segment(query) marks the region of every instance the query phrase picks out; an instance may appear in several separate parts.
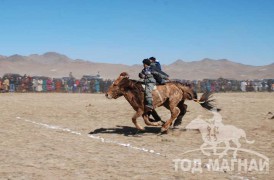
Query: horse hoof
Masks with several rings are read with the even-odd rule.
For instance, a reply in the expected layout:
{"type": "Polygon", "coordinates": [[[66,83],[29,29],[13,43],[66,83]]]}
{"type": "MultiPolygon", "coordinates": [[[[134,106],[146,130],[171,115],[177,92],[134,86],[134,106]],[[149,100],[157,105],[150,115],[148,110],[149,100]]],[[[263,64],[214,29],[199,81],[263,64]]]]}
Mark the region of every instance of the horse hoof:
{"type": "Polygon", "coordinates": [[[161,129],[161,133],[163,134],[167,134],[168,133],[168,129],[167,129],[163,127],[161,129]]]}
{"type": "Polygon", "coordinates": [[[146,130],[142,127],[137,128],[138,131],[144,131],[146,130]]]}
{"type": "Polygon", "coordinates": [[[162,127],[166,122],[162,120],[159,122],[162,127]]]}
{"type": "Polygon", "coordinates": [[[164,122],[163,124],[160,120],[160,122],[157,122],[156,126],[160,126],[164,125],[164,122]]]}

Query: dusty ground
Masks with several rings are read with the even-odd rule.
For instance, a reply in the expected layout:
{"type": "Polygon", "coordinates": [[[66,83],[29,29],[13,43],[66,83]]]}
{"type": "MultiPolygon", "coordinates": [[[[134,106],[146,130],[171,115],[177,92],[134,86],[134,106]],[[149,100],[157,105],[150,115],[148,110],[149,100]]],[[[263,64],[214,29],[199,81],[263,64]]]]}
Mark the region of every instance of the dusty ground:
{"type": "MultiPolygon", "coordinates": [[[[131,122],[131,117],[134,112],[128,103],[122,98],[115,100],[108,100],[101,94],[0,94],[0,110],[1,114],[0,125],[0,179],[135,179],[245,179],[274,179],[273,169],[274,165],[274,120],[269,112],[274,113],[274,93],[225,93],[215,95],[218,107],[222,108],[221,114],[223,118],[223,123],[233,125],[244,130],[249,140],[255,140],[255,144],[248,144],[241,140],[242,148],[249,149],[263,154],[269,158],[269,174],[261,174],[257,172],[225,172],[221,171],[217,172],[208,171],[205,167],[201,173],[184,172],[180,169],[175,171],[173,159],[192,159],[199,158],[205,161],[212,157],[208,157],[197,151],[187,154],[183,153],[199,148],[203,142],[201,135],[198,131],[184,130],[185,126],[199,115],[209,118],[211,114],[200,107],[197,103],[187,102],[189,108],[180,129],[172,130],[166,135],[158,135],[160,128],[156,127],[147,127],[147,132],[135,134],[134,126],[131,122]],[[90,132],[93,132],[92,137],[88,136],[90,132]]],[[[162,118],[166,120],[169,116],[168,111],[160,107],[158,111],[162,118]]],[[[248,158],[255,155],[239,152],[238,158],[248,158]]],[[[145,126],[141,118],[140,123],[145,126]]]]}

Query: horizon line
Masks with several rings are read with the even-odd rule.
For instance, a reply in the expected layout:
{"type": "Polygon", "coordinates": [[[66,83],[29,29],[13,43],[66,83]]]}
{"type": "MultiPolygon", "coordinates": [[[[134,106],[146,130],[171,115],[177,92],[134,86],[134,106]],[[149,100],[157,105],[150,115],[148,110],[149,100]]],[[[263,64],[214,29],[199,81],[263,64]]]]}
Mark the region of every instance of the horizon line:
{"type": "MultiPolygon", "coordinates": [[[[131,64],[115,63],[107,62],[95,61],[86,59],[76,58],[77,59],[72,58],[69,56],[65,54],[54,51],[47,51],[49,52],[41,53],[42,54],[34,53],[26,55],[17,54],[17,53],[10,55],[6,55],[0,54],[0,56],[2,56],[8,58],[13,56],[17,56],[28,57],[32,55],[35,55],[42,56],[46,54],[55,54],[63,56],[65,56],[71,60],[76,61],[78,60],[93,63],[111,64],[118,65],[125,65],[129,66],[142,65],[141,63],[139,64],[131,64]]],[[[242,64],[244,63],[234,61],[226,58],[217,59],[205,57],[199,60],[185,60],[181,58],[174,60],[172,63],[168,64],[160,64],[163,65],[168,66],[178,61],[189,63],[196,62],[205,61],[209,60],[210,61],[228,61],[234,63],[248,66],[259,67],[273,65],[274,63],[274,62],[270,63],[271,64],[260,65],[242,64]]]]}

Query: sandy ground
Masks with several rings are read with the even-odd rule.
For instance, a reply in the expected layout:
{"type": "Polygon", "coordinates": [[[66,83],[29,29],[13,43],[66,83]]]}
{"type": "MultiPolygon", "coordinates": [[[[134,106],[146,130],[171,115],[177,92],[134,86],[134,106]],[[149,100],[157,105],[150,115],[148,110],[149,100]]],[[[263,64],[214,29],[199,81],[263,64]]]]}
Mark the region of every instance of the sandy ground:
{"type": "MultiPolygon", "coordinates": [[[[27,94],[0,94],[0,110],[1,114],[0,121],[0,179],[106,179],[225,179],[274,179],[274,135],[274,119],[270,119],[270,112],[274,113],[274,93],[225,93],[215,94],[218,107],[222,108],[221,114],[223,118],[223,123],[233,125],[244,130],[249,140],[255,140],[254,144],[248,144],[241,140],[242,148],[249,149],[263,154],[269,158],[269,174],[264,174],[254,171],[249,172],[227,171],[209,171],[202,166],[203,173],[184,172],[180,167],[176,172],[174,159],[195,159],[199,158],[206,162],[210,158],[197,151],[185,154],[185,152],[199,148],[203,142],[200,132],[193,130],[185,130],[185,126],[199,115],[209,119],[212,114],[201,108],[197,103],[187,102],[189,108],[180,129],[172,130],[166,135],[159,135],[160,127],[146,127],[147,131],[143,133],[137,133],[131,121],[132,116],[134,112],[129,104],[122,98],[115,100],[107,100],[103,94],[27,94]]],[[[169,116],[169,112],[163,108],[159,108],[158,112],[165,121],[169,116]]],[[[238,158],[242,159],[253,157],[254,155],[239,151],[238,158]]],[[[143,119],[138,120],[144,126],[143,119]]]]}

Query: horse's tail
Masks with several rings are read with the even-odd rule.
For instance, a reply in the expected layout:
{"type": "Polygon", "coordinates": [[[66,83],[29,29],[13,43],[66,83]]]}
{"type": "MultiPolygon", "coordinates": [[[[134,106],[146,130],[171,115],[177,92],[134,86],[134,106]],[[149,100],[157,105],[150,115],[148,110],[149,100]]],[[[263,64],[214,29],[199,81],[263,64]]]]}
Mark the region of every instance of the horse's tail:
{"type": "Polygon", "coordinates": [[[199,100],[196,92],[193,92],[196,94],[194,95],[195,97],[193,100],[198,103],[204,108],[208,110],[211,110],[216,109],[214,110],[220,111],[221,109],[215,107],[214,104],[212,104],[215,100],[216,99],[212,99],[213,92],[207,92],[203,93],[200,99],[199,100]]]}
{"type": "Polygon", "coordinates": [[[253,144],[255,141],[254,140],[250,141],[246,139],[248,138],[244,137],[246,142],[246,143],[251,144],[253,144]]]}
{"type": "Polygon", "coordinates": [[[187,86],[179,82],[173,82],[182,92],[184,95],[185,99],[192,100],[193,100],[198,103],[204,108],[208,110],[212,110],[214,109],[218,111],[222,110],[220,109],[215,107],[212,103],[215,101],[212,97],[213,92],[207,92],[203,93],[202,97],[199,100],[198,97],[197,92],[192,88],[189,86],[187,86]]]}
{"type": "Polygon", "coordinates": [[[252,141],[247,140],[245,131],[242,129],[239,130],[241,134],[241,138],[242,136],[245,140],[247,142],[245,143],[252,144],[256,141],[252,140],[252,141]]]}

